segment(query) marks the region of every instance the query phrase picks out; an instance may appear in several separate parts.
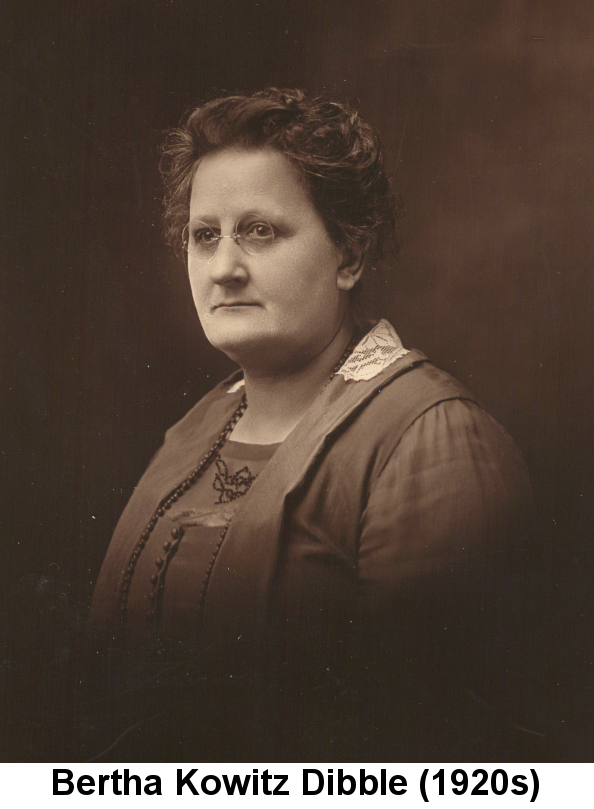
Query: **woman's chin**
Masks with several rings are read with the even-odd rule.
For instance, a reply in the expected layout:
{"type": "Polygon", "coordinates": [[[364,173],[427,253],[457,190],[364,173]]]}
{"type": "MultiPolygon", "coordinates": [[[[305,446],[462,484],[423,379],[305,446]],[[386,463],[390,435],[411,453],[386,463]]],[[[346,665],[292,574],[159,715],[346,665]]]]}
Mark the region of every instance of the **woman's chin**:
{"type": "Polygon", "coordinates": [[[205,334],[212,346],[226,354],[230,359],[241,364],[257,353],[267,353],[266,343],[270,342],[259,332],[244,325],[235,323],[236,324],[228,324],[223,328],[209,324],[204,329],[205,334]]]}

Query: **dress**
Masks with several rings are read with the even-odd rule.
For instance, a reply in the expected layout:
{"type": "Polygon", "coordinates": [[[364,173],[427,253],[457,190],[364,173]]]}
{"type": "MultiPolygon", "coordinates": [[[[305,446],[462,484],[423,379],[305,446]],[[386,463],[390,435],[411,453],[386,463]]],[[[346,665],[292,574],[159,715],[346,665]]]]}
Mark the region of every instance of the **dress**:
{"type": "MultiPolygon", "coordinates": [[[[160,680],[162,686],[142,703],[163,704],[162,694],[185,689],[183,699],[161,712],[169,718],[160,727],[163,760],[181,760],[171,748],[209,760],[448,760],[447,755],[514,755],[518,722],[513,706],[522,699],[521,661],[524,572],[531,503],[530,480],[518,449],[504,430],[460,383],[433,366],[421,352],[404,350],[390,325],[380,320],[343,368],[323,389],[297,427],[274,452],[237,507],[229,527],[221,531],[204,581],[188,580],[188,589],[202,588],[193,632],[185,638],[164,636],[164,612],[143,629],[152,606],[146,574],[144,589],[133,586],[143,564],[135,562],[126,602],[121,601],[128,570],[147,524],[174,486],[184,480],[213,444],[242,398],[241,379],[236,375],[218,386],[170,430],[119,521],[95,590],[89,632],[94,648],[119,647],[136,668],[138,681],[160,680]]],[[[163,507],[148,541],[179,549],[192,547],[203,527],[182,528],[163,507]]]]}

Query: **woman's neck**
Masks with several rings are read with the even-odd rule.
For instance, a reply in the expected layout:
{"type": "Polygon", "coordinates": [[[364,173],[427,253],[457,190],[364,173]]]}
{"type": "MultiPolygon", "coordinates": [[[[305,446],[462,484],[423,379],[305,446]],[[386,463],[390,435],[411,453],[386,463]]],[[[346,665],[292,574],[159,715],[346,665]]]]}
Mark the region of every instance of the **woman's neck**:
{"type": "Polygon", "coordinates": [[[271,373],[244,369],[245,388],[248,404],[247,410],[233,430],[230,439],[246,443],[269,444],[282,442],[301,419],[343,355],[353,335],[354,325],[350,318],[345,318],[331,342],[307,364],[294,370],[271,373]]]}

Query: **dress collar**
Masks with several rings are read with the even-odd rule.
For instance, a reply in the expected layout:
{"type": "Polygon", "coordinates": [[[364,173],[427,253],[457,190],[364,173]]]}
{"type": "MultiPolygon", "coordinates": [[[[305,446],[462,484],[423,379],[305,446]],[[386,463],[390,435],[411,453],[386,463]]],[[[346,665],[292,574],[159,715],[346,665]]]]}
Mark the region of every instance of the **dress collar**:
{"type": "Polygon", "coordinates": [[[361,340],[338,372],[347,381],[367,381],[377,376],[396,360],[410,353],[403,345],[392,325],[386,319],[381,319],[361,340]]]}

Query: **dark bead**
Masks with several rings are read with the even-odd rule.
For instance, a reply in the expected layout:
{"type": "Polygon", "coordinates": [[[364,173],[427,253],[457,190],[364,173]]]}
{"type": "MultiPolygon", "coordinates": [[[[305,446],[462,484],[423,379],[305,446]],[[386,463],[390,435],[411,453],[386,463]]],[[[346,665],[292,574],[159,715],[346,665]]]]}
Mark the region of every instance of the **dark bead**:
{"type": "Polygon", "coordinates": [[[150,578],[150,582],[153,584],[155,584],[158,580],[158,576],[157,574],[153,574],[150,578]]]}
{"type": "Polygon", "coordinates": [[[163,566],[164,562],[163,558],[159,557],[155,560],[155,565],[159,568],[161,568],[163,566]]]}
{"type": "Polygon", "coordinates": [[[163,550],[166,552],[168,552],[171,546],[171,543],[168,541],[163,544],[163,550]]]}
{"type": "Polygon", "coordinates": [[[158,509],[157,514],[160,518],[161,517],[164,515],[164,510],[162,507],[158,509]]]}
{"type": "Polygon", "coordinates": [[[148,597],[150,601],[154,601],[155,599],[155,591],[151,591],[148,596],[148,597]]]}

